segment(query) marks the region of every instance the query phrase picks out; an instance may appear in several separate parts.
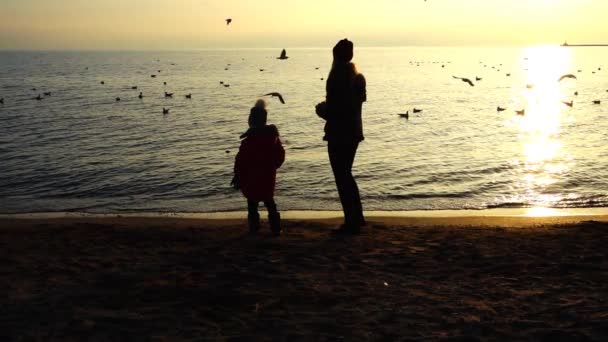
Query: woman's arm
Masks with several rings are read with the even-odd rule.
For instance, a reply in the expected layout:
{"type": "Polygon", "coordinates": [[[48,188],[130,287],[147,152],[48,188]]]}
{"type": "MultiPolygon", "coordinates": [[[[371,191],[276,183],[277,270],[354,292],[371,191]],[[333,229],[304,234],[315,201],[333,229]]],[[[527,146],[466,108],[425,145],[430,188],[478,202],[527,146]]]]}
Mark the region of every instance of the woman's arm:
{"type": "Polygon", "coordinates": [[[367,98],[366,93],[366,82],[365,77],[361,74],[357,74],[359,75],[355,76],[353,87],[355,92],[355,95],[360,102],[366,102],[367,98]]]}

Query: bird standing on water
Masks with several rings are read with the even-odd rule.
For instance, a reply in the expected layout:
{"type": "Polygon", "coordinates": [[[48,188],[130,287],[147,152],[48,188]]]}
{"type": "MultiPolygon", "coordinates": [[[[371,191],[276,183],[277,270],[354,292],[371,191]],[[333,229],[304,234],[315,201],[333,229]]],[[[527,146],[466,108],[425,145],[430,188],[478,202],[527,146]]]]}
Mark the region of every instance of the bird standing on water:
{"type": "Polygon", "coordinates": [[[231,18],[227,18],[226,20],[225,18],[226,24],[227,26],[231,24],[232,20],[231,18]]]}
{"type": "Polygon", "coordinates": [[[286,53],[286,51],[287,50],[283,49],[280,56],[276,58],[280,60],[285,60],[289,58],[286,53]]]}

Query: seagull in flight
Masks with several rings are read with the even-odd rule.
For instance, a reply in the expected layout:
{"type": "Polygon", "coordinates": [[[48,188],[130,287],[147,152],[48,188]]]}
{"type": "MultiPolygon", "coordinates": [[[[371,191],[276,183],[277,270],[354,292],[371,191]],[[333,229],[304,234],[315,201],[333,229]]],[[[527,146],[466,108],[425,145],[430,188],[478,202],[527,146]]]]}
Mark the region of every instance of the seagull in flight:
{"type": "Polygon", "coordinates": [[[265,94],[262,96],[267,96],[278,97],[281,103],[284,104],[285,104],[285,102],[281,94],[277,92],[272,92],[270,93],[265,94]]]}
{"type": "Polygon", "coordinates": [[[577,79],[577,77],[575,75],[571,74],[567,74],[562,76],[561,76],[558,81],[558,82],[561,81],[566,78],[570,78],[577,79]]]}
{"type": "Polygon", "coordinates": [[[230,18],[226,18],[228,19],[225,19],[227,27],[228,26],[228,24],[229,26],[232,21],[232,19],[230,18]]]}
{"type": "Polygon", "coordinates": [[[280,56],[276,58],[280,60],[285,60],[289,58],[286,53],[286,51],[287,50],[283,49],[280,56]]]}
{"type": "Polygon", "coordinates": [[[459,77],[453,76],[454,79],[458,79],[464,82],[469,84],[469,85],[473,87],[474,85],[472,81],[470,79],[466,78],[459,77]]]}

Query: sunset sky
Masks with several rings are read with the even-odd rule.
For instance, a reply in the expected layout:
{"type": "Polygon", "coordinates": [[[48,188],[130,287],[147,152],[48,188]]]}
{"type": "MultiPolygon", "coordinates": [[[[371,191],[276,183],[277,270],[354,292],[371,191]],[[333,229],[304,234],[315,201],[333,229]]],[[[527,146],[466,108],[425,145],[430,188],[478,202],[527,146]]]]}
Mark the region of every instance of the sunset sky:
{"type": "Polygon", "coordinates": [[[272,47],[327,46],[338,38],[348,37],[362,46],[450,45],[507,45],[556,44],[567,40],[572,43],[608,43],[608,28],[603,17],[608,13],[608,0],[450,0],[260,0],[3,0],[0,15],[0,49],[189,49],[223,47],[272,47]],[[229,17],[234,20],[228,28],[223,20],[229,17]]]}

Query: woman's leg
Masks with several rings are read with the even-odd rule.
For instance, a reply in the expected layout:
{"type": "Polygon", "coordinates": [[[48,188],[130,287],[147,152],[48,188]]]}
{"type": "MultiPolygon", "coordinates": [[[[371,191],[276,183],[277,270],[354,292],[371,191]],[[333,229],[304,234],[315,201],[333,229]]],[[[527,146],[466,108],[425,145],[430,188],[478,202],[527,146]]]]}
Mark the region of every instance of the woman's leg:
{"type": "Polygon", "coordinates": [[[251,232],[256,232],[259,230],[260,224],[260,217],[258,211],[258,201],[249,200],[247,201],[248,205],[248,223],[250,231],[251,232]]]}
{"type": "Polygon", "coordinates": [[[347,144],[333,143],[328,143],[328,151],[330,162],[335,179],[345,218],[346,225],[358,226],[364,224],[364,220],[362,212],[362,207],[358,187],[352,175],[352,167],[358,146],[358,143],[347,144]]]}
{"type": "Polygon", "coordinates": [[[347,170],[347,175],[346,179],[347,185],[350,201],[351,215],[351,219],[354,224],[361,225],[365,225],[365,220],[363,214],[362,204],[361,202],[359,189],[355,179],[352,173],[352,168],[358,147],[358,143],[353,143],[355,144],[345,146],[345,154],[347,170]]]}
{"type": "Polygon", "coordinates": [[[328,152],[330,163],[334,176],[341,205],[343,209],[345,220],[346,221],[348,217],[349,210],[347,209],[350,207],[348,197],[347,189],[346,185],[347,171],[347,165],[345,160],[342,146],[338,143],[328,142],[328,152]]]}

